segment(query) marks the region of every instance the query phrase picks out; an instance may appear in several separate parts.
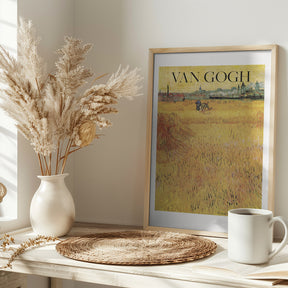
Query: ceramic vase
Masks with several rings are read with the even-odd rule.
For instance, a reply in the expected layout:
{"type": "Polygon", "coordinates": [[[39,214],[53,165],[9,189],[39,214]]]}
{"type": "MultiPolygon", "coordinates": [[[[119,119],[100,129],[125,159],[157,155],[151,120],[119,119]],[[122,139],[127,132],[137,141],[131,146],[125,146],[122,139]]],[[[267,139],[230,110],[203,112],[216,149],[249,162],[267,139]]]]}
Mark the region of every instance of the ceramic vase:
{"type": "Polygon", "coordinates": [[[35,233],[47,236],[59,237],[68,233],[74,223],[75,215],[75,208],[73,199],[70,192],[67,187],[64,178],[69,174],[58,174],[60,175],[44,176],[37,176],[41,181],[40,186],[33,196],[30,207],[30,217],[31,225],[35,233]]]}

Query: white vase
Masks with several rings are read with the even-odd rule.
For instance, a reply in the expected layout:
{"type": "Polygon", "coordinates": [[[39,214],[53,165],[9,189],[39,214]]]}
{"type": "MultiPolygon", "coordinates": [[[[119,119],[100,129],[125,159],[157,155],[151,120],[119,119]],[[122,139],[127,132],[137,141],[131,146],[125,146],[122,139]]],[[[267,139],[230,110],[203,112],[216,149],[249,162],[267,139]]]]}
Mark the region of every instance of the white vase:
{"type": "Polygon", "coordinates": [[[35,233],[47,236],[59,237],[68,233],[74,223],[75,215],[75,208],[73,199],[70,192],[67,188],[64,179],[69,174],[58,174],[60,175],[44,176],[37,176],[41,179],[41,183],[34,195],[30,207],[30,217],[31,225],[35,233]]]}

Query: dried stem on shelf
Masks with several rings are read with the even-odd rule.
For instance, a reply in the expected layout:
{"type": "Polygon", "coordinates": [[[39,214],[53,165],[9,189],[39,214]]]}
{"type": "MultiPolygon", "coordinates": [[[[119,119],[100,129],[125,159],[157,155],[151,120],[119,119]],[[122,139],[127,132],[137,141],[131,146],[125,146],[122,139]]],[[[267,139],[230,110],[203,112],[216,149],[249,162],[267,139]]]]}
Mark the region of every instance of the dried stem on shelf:
{"type": "Polygon", "coordinates": [[[34,238],[30,238],[26,241],[22,242],[18,248],[12,247],[11,245],[15,244],[15,241],[13,237],[8,234],[4,234],[4,236],[0,238],[1,243],[0,248],[4,251],[13,251],[13,252],[8,260],[7,264],[1,267],[0,268],[1,269],[13,268],[12,267],[12,263],[16,258],[24,253],[28,250],[32,248],[36,248],[47,244],[55,242],[59,240],[59,238],[50,236],[38,235],[38,236],[34,238]]]}

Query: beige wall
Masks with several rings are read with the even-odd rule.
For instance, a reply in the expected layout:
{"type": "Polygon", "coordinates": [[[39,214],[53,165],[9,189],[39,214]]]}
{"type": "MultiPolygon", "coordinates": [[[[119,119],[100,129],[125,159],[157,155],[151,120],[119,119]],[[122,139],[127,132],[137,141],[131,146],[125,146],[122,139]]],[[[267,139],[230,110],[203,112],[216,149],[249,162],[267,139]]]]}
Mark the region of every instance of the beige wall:
{"type": "MultiPolygon", "coordinates": [[[[74,0],[51,0],[47,1],[41,0],[36,1],[32,0],[12,0],[7,3],[4,0],[1,7],[1,16],[10,13],[10,6],[15,4],[15,8],[12,13],[18,14],[18,18],[31,19],[36,28],[39,32],[41,38],[41,42],[39,51],[42,56],[47,62],[48,69],[53,69],[53,64],[56,57],[55,51],[63,42],[64,35],[72,35],[74,30],[74,0]]],[[[26,227],[30,225],[29,214],[29,210],[31,199],[40,182],[36,177],[40,172],[37,159],[30,144],[18,133],[17,141],[18,148],[17,163],[18,167],[17,176],[17,187],[18,193],[17,198],[18,204],[17,219],[10,221],[1,221],[0,226],[1,232],[17,229],[22,227],[26,227]]],[[[73,187],[72,179],[74,179],[73,175],[68,181],[72,191],[73,187]]],[[[70,174],[74,174],[72,169],[70,169],[70,174]]],[[[74,162],[71,158],[70,165],[74,162]]],[[[5,25],[5,21],[0,23],[5,25]]],[[[17,20],[14,21],[16,26],[17,20]]]]}
{"type": "MultiPolygon", "coordinates": [[[[0,180],[7,188],[8,192],[0,206],[0,233],[1,233],[7,230],[7,226],[12,221],[17,219],[17,205],[18,201],[17,192],[17,155],[18,151],[17,146],[17,130],[12,120],[2,111],[0,111],[0,180]]],[[[16,56],[17,52],[17,2],[5,0],[0,0],[0,44],[8,50],[11,55],[16,56]]]]}
{"type": "MultiPolygon", "coordinates": [[[[64,35],[72,34],[94,44],[94,50],[89,54],[88,63],[98,75],[116,70],[119,64],[141,67],[144,78],[143,96],[131,101],[122,101],[119,107],[120,113],[112,116],[114,127],[101,131],[106,135],[91,146],[75,153],[70,166],[70,186],[74,193],[77,212],[77,220],[94,222],[132,224],[141,225],[143,217],[143,199],[145,179],[146,102],[147,94],[148,58],[148,49],[152,47],[173,47],[266,44],[275,43],[280,45],[278,92],[276,152],[276,200],[275,213],[288,216],[286,205],[288,198],[286,191],[287,181],[286,173],[288,135],[286,129],[287,115],[286,110],[287,104],[287,54],[288,44],[285,27],[287,26],[285,12],[288,5],[285,0],[266,1],[260,0],[249,1],[244,0],[237,6],[234,1],[224,0],[216,1],[172,0],[87,0],[45,1],[21,0],[18,4],[18,16],[32,19],[42,38],[41,47],[42,56],[49,61],[51,69],[55,58],[54,52],[61,44],[64,35]]],[[[19,167],[20,195],[37,187],[37,181],[27,183],[27,179],[32,179],[38,170],[34,155],[29,144],[20,138],[19,143],[19,167]]],[[[23,199],[26,209],[29,205],[29,196],[23,199]]]]}
{"type": "Polygon", "coordinates": [[[143,211],[145,144],[145,138],[148,61],[148,49],[159,47],[185,47],[235,45],[280,44],[278,91],[276,154],[276,197],[275,214],[288,216],[286,206],[288,202],[286,167],[288,162],[287,146],[288,142],[286,129],[288,120],[286,110],[288,106],[287,93],[287,55],[288,43],[286,29],[288,22],[284,12],[288,5],[286,0],[266,1],[260,0],[250,1],[246,0],[239,2],[224,0],[217,1],[177,0],[80,0],[75,2],[75,35],[95,44],[94,49],[89,57],[89,63],[99,74],[115,70],[119,64],[141,67],[144,78],[144,95],[132,102],[121,102],[120,113],[113,117],[114,127],[102,132],[106,135],[87,149],[75,154],[75,181],[74,185],[78,219],[85,221],[107,222],[142,225],[143,211]]]}
{"type": "MultiPolygon", "coordinates": [[[[143,218],[143,201],[145,178],[146,109],[148,64],[148,49],[154,47],[174,47],[265,44],[275,43],[280,45],[278,92],[276,152],[276,199],[275,212],[288,217],[286,205],[288,199],[286,173],[288,136],[286,132],[287,110],[287,54],[288,44],[285,27],[288,21],[285,15],[285,9],[288,5],[286,0],[276,0],[272,2],[267,0],[241,1],[241,5],[229,0],[211,1],[179,0],[82,0],[49,1],[21,0],[18,4],[18,16],[32,19],[42,38],[40,51],[51,67],[55,59],[53,52],[63,43],[63,35],[72,34],[95,45],[86,62],[98,75],[116,70],[120,64],[140,67],[144,76],[143,95],[133,101],[122,101],[119,106],[119,114],[111,116],[114,126],[101,132],[105,135],[100,140],[96,140],[93,145],[77,152],[70,160],[69,172],[71,176],[69,185],[74,194],[76,204],[77,220],[82,221],[141,225],[143,218]]],[[[36,161],[30,146],[21,139],[19,139],[19,166],[20,190],[33,190],[38,184],[37,180],[27,185],[27,178],[32,179],[38,170],[36,161]],[[28,162],[30,169],[26,169],[28,162]]],[[[29,196],[23,200],[28,208],[29,196]]]]}
{"type": "MultiPolygon", "coordinates": [[[[148,65],[148,49],[159,47],[182,47],[236,45],[273,44],[280,45],[279,54],[277,122],[275,188],[275,214],[288,217],[287,167],[288,159],[288,135],[287,131],[288,115],[287,81],[288,77],[288,38],[287,33],[288,21],[287,14],[288,2],[284,0],[244,0],[240,1],[218,0],[72,0],[51,1],[19,0],[19,14],[32,19],[38,28],[43,39],[42,50],[47,59],[54,60],[50,53],[60,46],[64,34],[72,32],[85,41],[94,43],[93,51],[89,54],[88,63],[98,75],[116,70],[119,64],[141,67],[144,78],[143,96],[133,101],[122,101],[119,107],[120,113],[111,117],[114,125],[111,129],[101,131],[106,135],[95,142],[92,146],[75,153],[69,169],[74,183],[69,183],[76,202],[77,220],[82,221],[141,225],[143,218],[143,204],[145,177],[146,108],[148,65]]],[[[36,169],[31,168],[31,147],[19,140],[20,154],[20,192],[24,194],[24,190],[37,186],[37,182],[27,183],[34,177],[36,169]]],[[[32,194],[29,194],[23,201],[28,203],[32,194]]],[[[277,230],[277,235],[282,232],[277,230]]]]}
{"type": "MultiPolygon", "coordinates": [[[[278,91],[276,154],[276,202],[275,213],[287,216],[286,204],[288,196],[286,196],[286,166],[288,155],[286,148],[288,140],[286,129],[287,115],[286,111],[287,103],[287,53],[288,43],[285,29],[287,22],[284,12],[288,5],[285,0],[268,1],[256,0],[252,1],[244,0],[237,6],[233,1],[225,0],[215,1],[173,0],[81,0],[49,1],[21,0],[18,4],[18,16],[32,19],[42,39],[40,52],[48,62],[51,70],[56,56],[54,52],[63,42],[64,35],[73,34],[85,41],[93,43],[94,47],[88,56],[87,64],[94,70],[96,75],[115,71],[120,64],[140,67],[144,76],[143,95],[133,101],[122,101],[119,106],[119,114],[111,116],[114,126],[101,132],[105,135],[100,140],[96,140],[92,146],[79,151],[71,158],[69,171],[71,175],[69,185],[74,192],[77,212],[77,220],[95,222],[130,224],[142,225],[143,215],[143,200],[145,177],[146,109],[148,64],[148,49],[154,47],[184,47],[229,45],[280,44],[278,91]]],[[[27,179],[32,179],[38,170],[37,163],[30,145],[20,138],[19,152],[20,189],[26,191],[27,179]]],[[[37,179],[32,185],[31,190],[38,185],[37,179]]]]}
{"type": "MultiPolygon", "coordinates": [[[[118,114],[109,118],[113,121],[113,127],[100,131],[105,135],[95,142],[92,146],[75,153],[75,168],[74,172],[77,179],[74,183],[76,206],[76,218],[81,221],[128,224],[142,224],[145,155],[146,103],[146,94],[132,101],[121,101],[118,114]]],[[[114,72],[121,63],[123,66],[140,67],[145,78],[144,86],[146,86],[147,46],[136,48],[137,42],[142,38],[138,31],[131,31],[130,26],[126,27],[127,23],[133,15],[125,7],[126,1],[75,1],[75,35],[83,40],[94,44],[93,51],[89,54],[88,61],[97,76],[107,72],[114,72]],[[129,38],[130,32],[133,39],[129,38]]],[[[136,1],[140,7],[141,1],[136,1]]]]}

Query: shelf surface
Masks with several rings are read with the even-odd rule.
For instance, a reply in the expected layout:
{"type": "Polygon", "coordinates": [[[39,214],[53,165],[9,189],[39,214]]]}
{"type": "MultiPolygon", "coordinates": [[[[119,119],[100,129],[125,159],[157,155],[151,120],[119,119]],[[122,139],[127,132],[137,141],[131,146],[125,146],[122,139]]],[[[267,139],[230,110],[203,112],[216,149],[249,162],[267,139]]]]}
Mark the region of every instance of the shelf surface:
{"type": "MultiPolygon", "coordinates": [[[[8,268],[7,271],[38,275],[49,277],[109,285],[120,287],[135,288],[150,287],[168,288],[175,287],[179,288],[226,287],[271,287],[274,281],[262,280],[254,280],[246,278],[247,274],[259,272],[268,267],[280,267],[288,272],[288,249],[287,247],[276,256],[269,264],[259,265],[246,265],[233,262],[228,259],[227,254],[227,239],[223,238],[208,238],[217,243],[217,250],[212,256],[196,261],[179,264],[148,266],[126,266],[97,264],[73,260],[58,254],[55,248],[55,244],[48,244],[42,247],[30,249],[16,259],[12,264],[12,269],[8,268]]],[[[76,223],[68,235],[60,239],[69,237],[102,232],[122,231],[127,230],[139,229],[139,227],[126,226],[76,223]]],[[[26,228],[21,230],[8,233],[15,238],[16,246],[27,239],[36,237],[31,228],[26,228]]],[[[0,252],[0,265],[2,266],[6,264],[10,254],[7,252],[0,252]]],[[[272,287],[288,287],[283,281],[282,283],[272,287]]]]}

